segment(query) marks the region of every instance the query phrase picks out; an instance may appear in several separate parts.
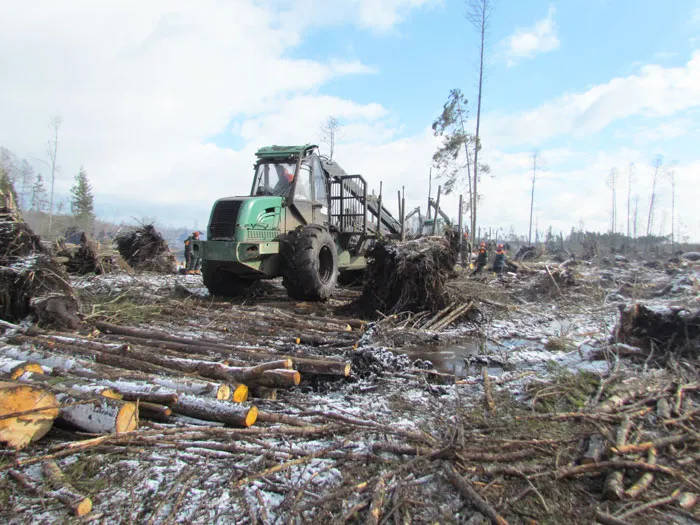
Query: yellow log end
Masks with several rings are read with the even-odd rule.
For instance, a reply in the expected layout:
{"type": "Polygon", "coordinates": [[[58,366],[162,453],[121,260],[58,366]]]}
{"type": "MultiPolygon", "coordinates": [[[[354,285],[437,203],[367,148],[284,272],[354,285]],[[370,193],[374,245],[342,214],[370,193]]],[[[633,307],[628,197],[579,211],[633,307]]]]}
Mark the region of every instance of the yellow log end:
{"type": "Polygon", "coordinates": [[[137,428],[138,415],[136,405],[135,403],[125,402],[121,409],[120,409],[116,419],[115,430],[118,433],[129,432],[137,428]]]}
{"type": "Polygon", "coordinates": [[[352,327],[348,324],[347,323],[345,330],[346,331],[350,332],[352,331],[352,327]]]}
{"type": "Polygon", "coordinates": [[[241,403],[245,402],[248,398],[249,394],[249,388],[244,384],[236,384],[233,393],[230,400],[236,403],[241,403]]]}
{"type": "Polygon", "coordinates": [[[112,399],[116,399],[119,400],[123,399],[123,395],[120,393],[111,388],[106,388],[101,392],[101,396],[112,399]]]}
{"type": "Polygon", "coordinates": [[[75,515],[81,517],[86,515],[91,512],[93,505],[92,501],[88,496],[81,501],[77,505],[74,510],[75,515]]]}
{"type": "Polygon", "coordinates": [[[230,400],[232,395],[231,387],[225,384],[221,384],[218,389],[216,396],[217,400],[221,400],[226,401],[230,400]]]}
{"type": "Polygon", "coordinates": [[[245,423],[246,427],[250,427],[251,426],[256,422],[258,415],[258,411],[257,407],[253,406],[249,409],[245,419],[245,423]]]}
{"type": "Polygon", "coordinates": [[[24,373],[28,372],[40,374],[45,374],[42,368],[39,364],[35,363],[27,363],[23,365],[16,368],[11,374],[11,379],[16,379],[23,375],[24,373]]]}
{"type": "Polygon", "coordinates": [[[346,363],[344,371],[344,376],[346,377],[350,375],[351,367],[351,363],[346,363]]]}
{"type": "Polygon", "coordinates": [[[298,336],[295,340],[296,345],[297,344],[300,344],[301,342],[301,340],[298,336]]]}
{"type": "Polygon", "coordinates": [[[300,384],[301,376],[301,375],[298,371],[294,371],[293,378],[293,383],[295,386],[300,384]]]}

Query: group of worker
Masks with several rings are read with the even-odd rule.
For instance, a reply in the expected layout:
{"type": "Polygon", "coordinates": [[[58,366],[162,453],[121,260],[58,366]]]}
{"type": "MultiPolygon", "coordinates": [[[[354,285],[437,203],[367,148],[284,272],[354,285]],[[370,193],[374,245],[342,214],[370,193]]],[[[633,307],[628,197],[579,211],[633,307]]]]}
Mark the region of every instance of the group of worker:
{"type": "MultiPolygon", "coordinates": [[[[504,272],[506,265],[505,249],[504,244],[498,244],[491,268],[493,272],[500,275],[504,272]]],[[[486,242],[481,242],[479,247],[475,265],[472,275],[479,274],[488,264],[488,251],[486,242]]],[[[463,265],[466,265],[466,254],[472,250],[469,241],[468,233],[464,233],[463,236],[461,249],[463,265]]]]}
{"type": "Polygon", "coordinates": [[[184,244],[185,248],[184,252],[185,256],[185,270],[188,272],[196,272],[200,270],[201,260],[198,252],[194,252],[192,248],[193,242],[199,240],[200,232],[196,231],[185,239],[184,244]]]}

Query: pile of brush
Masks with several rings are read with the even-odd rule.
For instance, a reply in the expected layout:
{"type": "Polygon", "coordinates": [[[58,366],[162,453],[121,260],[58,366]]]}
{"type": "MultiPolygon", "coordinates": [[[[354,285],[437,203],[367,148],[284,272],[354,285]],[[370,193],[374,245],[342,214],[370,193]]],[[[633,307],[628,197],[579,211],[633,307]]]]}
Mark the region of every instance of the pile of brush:
{"type": "Polygon", "coordinates": [[[69,247],[63,242],[59,242],[57,256],[64,258],[64,264],[68,273],[81,275],[92,274],[98,275],[115,272],[120,269],[119,258],[116,254],[106,253],[101,253],[97,244],[89,240],[83,232],[80,239],[80,245],[76,248],[69,247]]]}
{"type": "Polygon", "coordinates": [[[118,235],[115,240],[120,254],[133,269],[143,271],[152,271],[162,273],[175,273],[177,269],[177,262],[175,257],[171,252],[167,243],[160,233],[156,231],[154,224],[149,224],[118,235]]]}
{"type": "Polygon", "coordinates": [[[75,314],[79,306],[63,269],[42,246],[39,239],[21,218],[20,213],[10,207],[0,207],[0,318],[12,322],[18,321],[33,313],[37,316],[40,324],[60,328],[76,328],[79,322],[75,314]]]}
{"type": "Polygon", "coordinates": [[[403,312],[436,312],[446,307],[449,301],[449,297],[445,287],[446,280],[454,275],[457,253],[449,238],[439,237],[425,237],[400,243],[377,242],[368,252],[368,264],[364,289],[359,301],[360,308],[365,316],[375,319],[380,311],[383,315],[391,315],[403,312]]]}

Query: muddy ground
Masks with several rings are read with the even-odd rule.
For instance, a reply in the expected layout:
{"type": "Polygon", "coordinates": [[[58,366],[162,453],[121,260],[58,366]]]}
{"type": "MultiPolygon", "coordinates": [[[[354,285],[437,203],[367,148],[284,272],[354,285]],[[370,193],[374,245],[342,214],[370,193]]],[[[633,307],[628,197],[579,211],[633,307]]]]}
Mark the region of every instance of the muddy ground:
{"type": "MultiPolygon", "coordinates": [[[[167,276],[152,274],[116,274],[75,278],[72,283],[80,298],[84,336],[96,319],[126,326],[159,329],[182,337],[206,338],[309,356],[338,356],[353,362],[351,375],[346,379],[317,378],[278,392],[278,400],[250,400],[263,411],[292,417],[285,423],[260,422],[243,430],[179,416],[167,423],[141,421],[138,431],[107,438],[81,451],[70,448],[94,436],[56,427],[43,439],[17,454],[6,452],[0,459],[0,520],[7,523],[64,523],[90,521],[101,523],[492,523],[592,523],[596,518],[607,523],[698,523],[700,511],[686,501],[700,493],[698,427],[692,416],[697,410],[697,355],[647,354],[643,357],[620,357],[611,336],[622,306],[637,301],[656,307],[700,308],[699,263],[609,259],[572,265],[569,278],[558,282],[549,274],[558,264],[544,261],[526,263],[518,275],[470,277],[463,271],[448,285],[455,296],[475,303],[469,317],[437,333],[416,328],[419,318],[408,313],[359,325],[350,306],[361,290],[345,287],[329,302],[320,304],[291,301],[278,281],[266,282],[254,297],[224,301],[209,297],[198,276],[167,276]],[[27,492],[7,472],[18,467],[31,479],[41,479],[40,459],[53,455],[74,486],[93,498],[94,510],[85,518],[73,518],[67,508],[49,496],[27,492]],[[649,447],[627,454],[613,451],[617,433],[630,420],[629,444],[654,443],[654,462],[648,456],[649,447]],[[643,480],[644,489],[615,499],[604,494],[605,482],[618,471],[627,492],[643,480]],[[294,320],[321,319],[337,320],[313,335],[294,328],[294,320]],[[584,460],[592,442],[601,438],[603,455],[590,462],[584,460]],[[673,406],[671,415],[658,412],[661,398],[673,406]],[[633,396],[629,385],[640,387],[633,396]]],[[[3,341],[14,335],[7,329],[3,341]]]]}

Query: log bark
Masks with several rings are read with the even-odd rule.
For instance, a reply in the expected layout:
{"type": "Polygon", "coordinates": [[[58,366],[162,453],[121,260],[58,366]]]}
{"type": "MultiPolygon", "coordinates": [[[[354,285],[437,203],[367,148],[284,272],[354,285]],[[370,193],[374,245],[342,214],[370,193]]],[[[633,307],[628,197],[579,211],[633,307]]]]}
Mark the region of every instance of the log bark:
{"type": "Polygon", "coordinates": [[[263,386],[273,388],[288,388],[300,385],[301,376],[299,372],[295,370],[278,369],[276,370],[267,370],[253,380],[249,380],[248,384],[251,386],[263,386]]]}
{"type": "Polygon", "coordinates": [[[33,360],[48,368],[61,370],[62,374],[90,379],[119,390],[126,387],[124,383],[135,384],[137,389],[146,385],[152,388],[162,387],[173,391],[206,397],[213,397],[217,399],[227,400],[231,398],[232,390],[230,385],[208,382],[203,380],[178,376],[163,376],[95,363],[89,360],[65,356],[48,351],[30,351],[16,346],[5,346],[0,349],[6,356],[15,358],[33,360]]]}
{"type": "Polygon", "coordinates": [[[43,474],[48,486],[53,489],[51,495],[60,501],[71,509],[74,515],[79,516],[83,516],[91,512],[93,504],[91,499],[75,489],[69,482],[54,460],[50,460],[43,463],[42,470],[43,474]]]}
{"type": "Polygon", "coordinates": [[[166,406],[159,404],[147,402],[139,402],[138,404],[139,418],[143,418],[157,421],[166,422],[170,421],[172,414],[172,409],[166,406]]]}
{"type": "Polygon", "coordinates": [[[36,386],[12,382],[0,382],[0,441],[13,448],[20,449],[41,438],[48,432],[59,413],[58,403],[54,395],[45,389],[36,386]]]}
{"type": "Polygon", "coordinates": [[[17,381],[36,385],[56,393],[61,392],[76,392],[87,395],[105,397],[113,399],[122,399],[122,395],[118,392],[110,387],[97,384],[88,381],[72,378],[52,376],[28,372],[17,378],[17,381]]]}
{"type": "Polygon", "coordinates": [[[255,360],[267,360],[292,359],[294,368],[304,374],[337,375],[345,377],[349,375],[351,366],[349,362],[326,359],[316,359],[302,358],[254,349],[243,348],[218,342],[200,341],[174,336],[163,332],[148,330],[141,330],[98,322],[96,324],[101,330],[120,335],[125,339],[141,344],[171,349],[181,352],[208,355],[213,353],[226,358],[225,363],[231,366],[241,366],[241,358],[246,361],[255,360]]]}
{"type": "Polygon", "coordinates": [[[101,364],[149,373],[172,375],[172,369],[122,355],[114,354],[65,343],[40,338],[18,335],[11,338],[14,343],[29,343],[33,345],[38,345],[51,351],[55,351],[67,353],[73,356],[81,356],[101,364]]]}
{"type": "Polygon", "coordinates": [[[44,373],[40,365],[37,363],[9,358],[8,357],[0,356],[0,373],[7,375],[10,379],[14,380],[26,372],[32,372],[40,374],[44,373]]]}
{"type": "Polygon", "coordinates": [[[71,508],[76,516],[82,516],[88,514],[92,509],[92,502],[89,498],[79,495],[85,499],[79,501],[75,496],[80,493],[75,493],[72,497],[64,492],[52,490],[46,491],[41,487],[39,483],[28,476],[16,470],[9,470],[9,475],[15,479],[25,489],[41,497],[48,497],[53,498],[71,508]]]}
{"type": "Polygon", "coordinates": [[[62,405],[60,411],[59,420],[84,431],[97,434],[120,433],[132,431],[137,427],[138,415],[135,403],[106,398],[92,398],[80,393],[62,393],[57,393],[56,398],[62,405]]]}
{"type": "Polygon", "coordinates": [[[249,427],[254,424],[257,418],[258,410],[256,406],[245,407],[240,405],[188,395],[180,395],[178,402],[171,407],[174,412],[186,416],[209,421],[217,421],[225,424],[229,426],[241,428],[249,427]]]}

